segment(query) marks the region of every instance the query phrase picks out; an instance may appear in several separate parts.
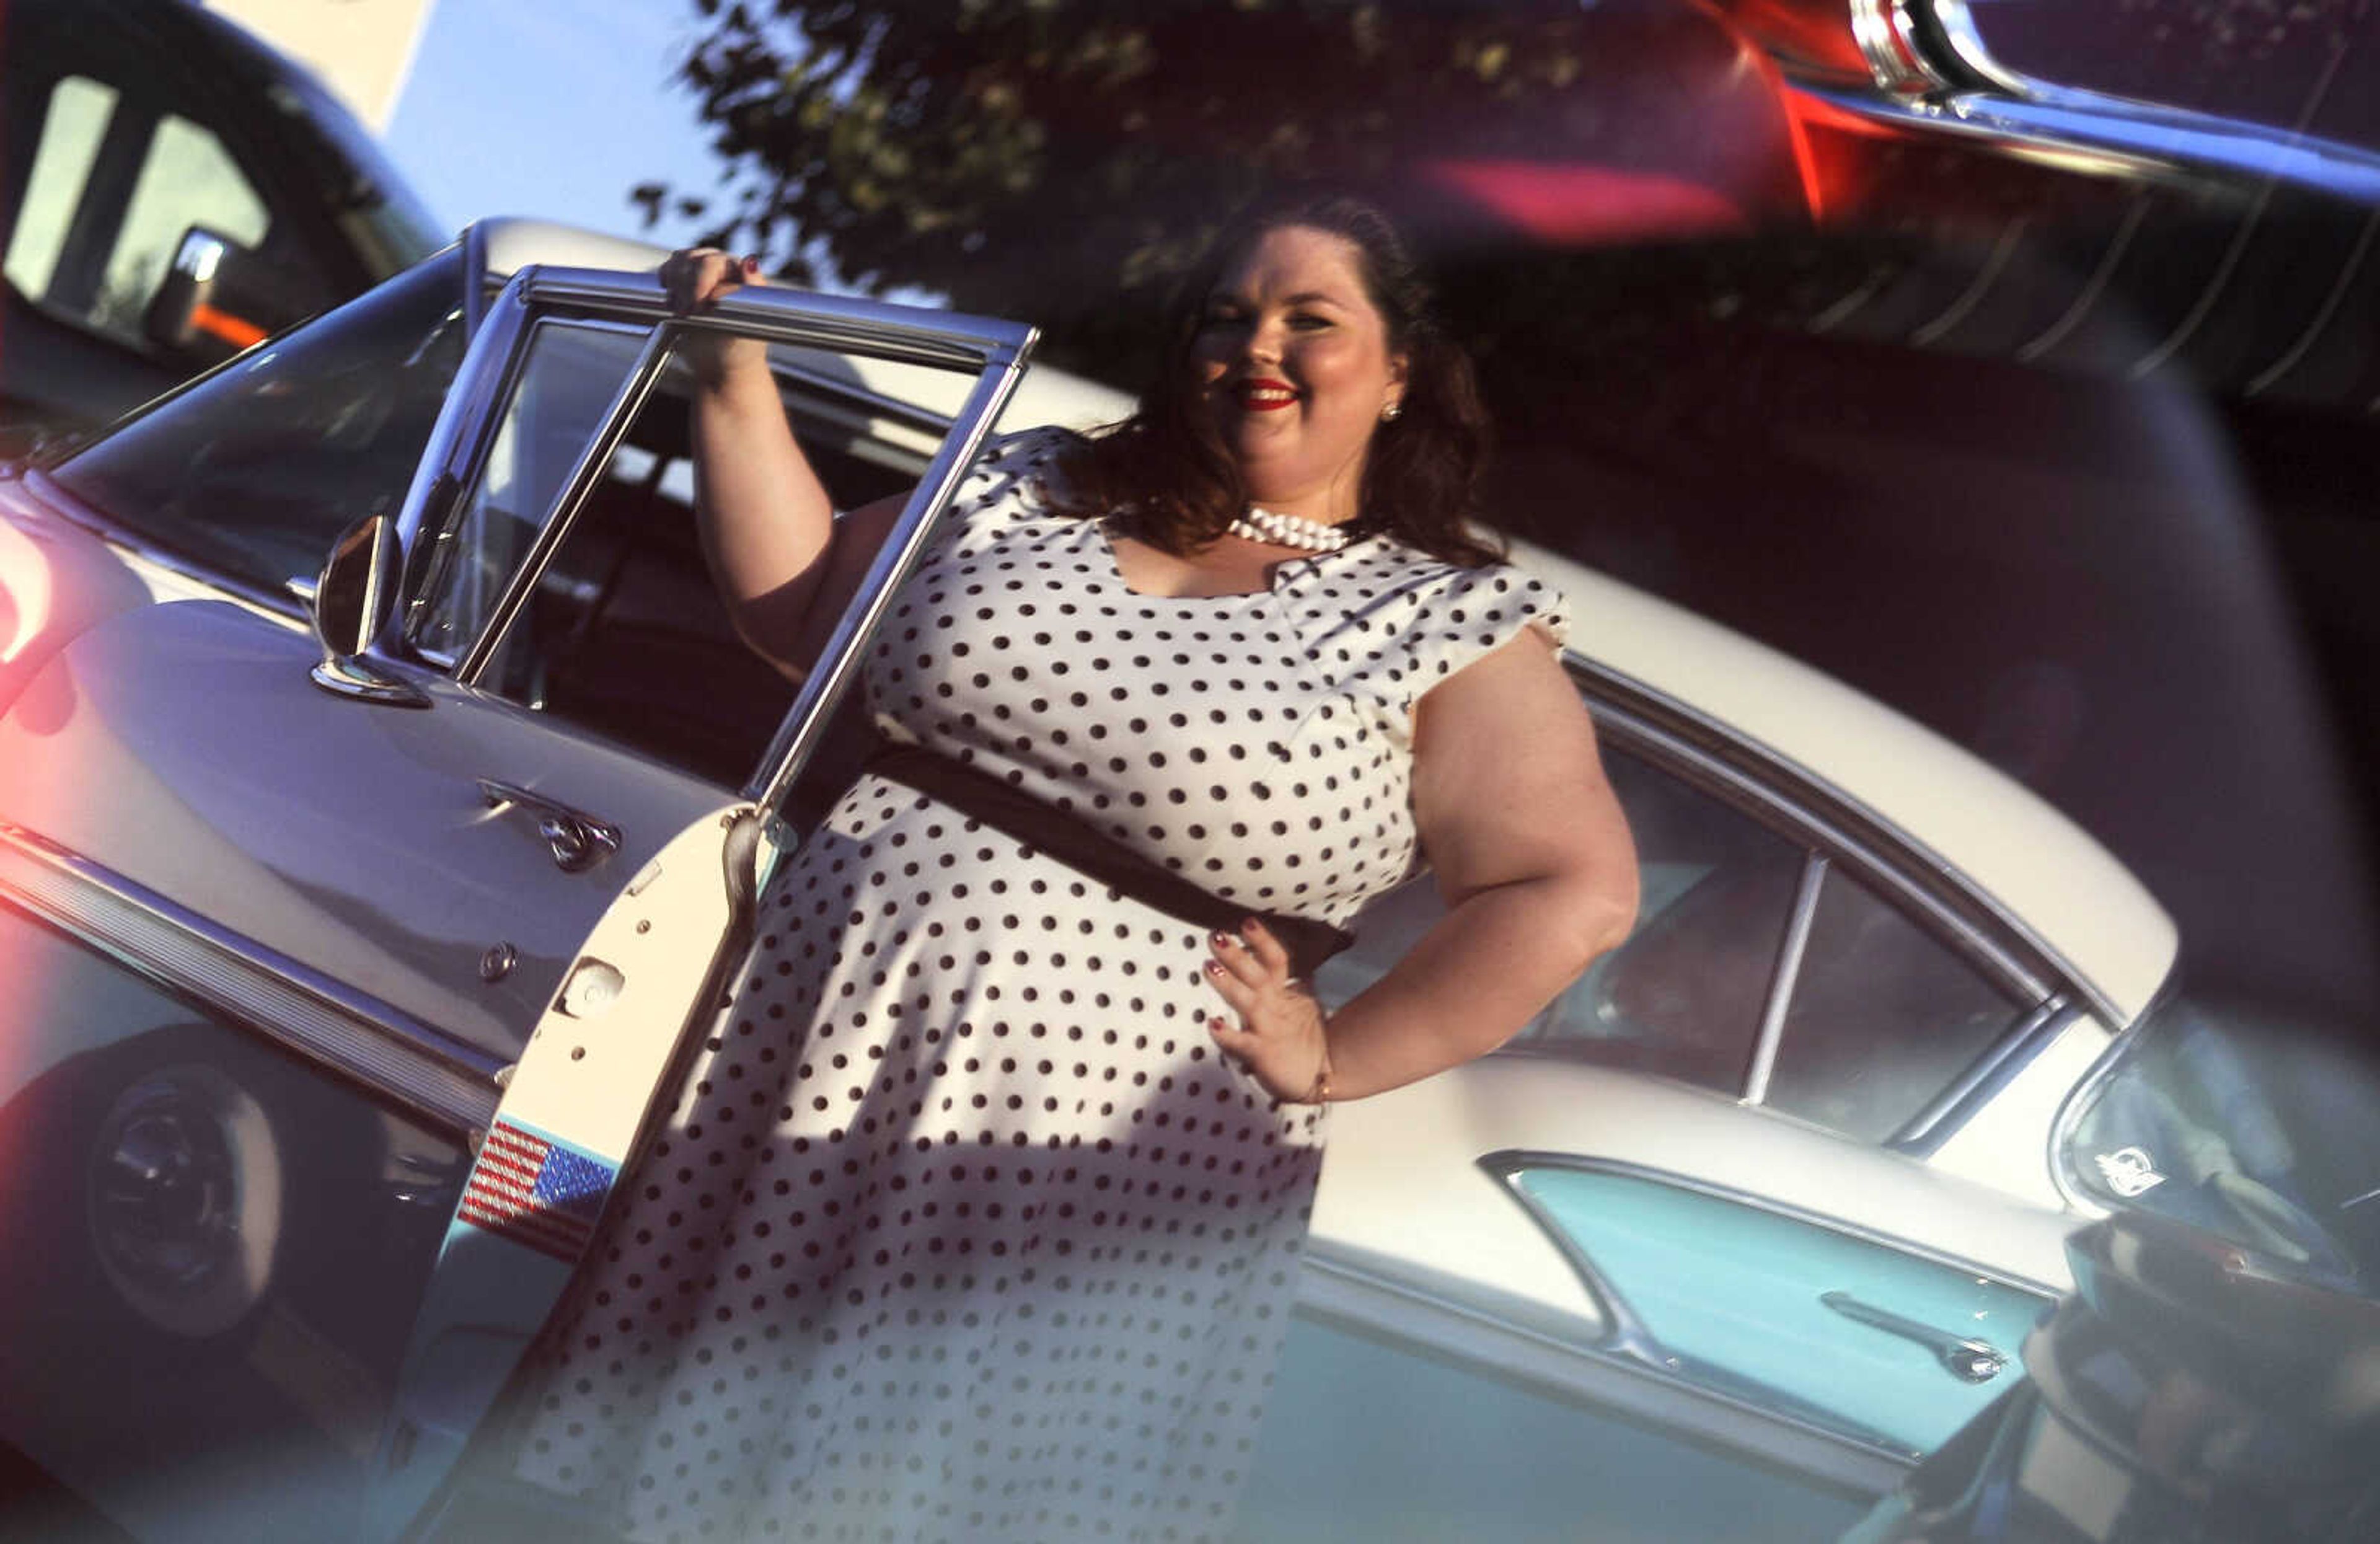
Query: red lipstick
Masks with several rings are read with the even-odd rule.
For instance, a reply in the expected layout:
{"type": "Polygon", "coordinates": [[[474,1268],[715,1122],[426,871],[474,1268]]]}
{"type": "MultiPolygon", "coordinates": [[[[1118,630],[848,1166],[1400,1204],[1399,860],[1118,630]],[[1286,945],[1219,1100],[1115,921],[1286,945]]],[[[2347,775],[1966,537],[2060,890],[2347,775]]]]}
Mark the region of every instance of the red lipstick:
{"type": "Polygon", "coordinates": [[[1272,378],[1254,378],[1241,380],[1232,386],[1232,395],[1234,401],[1244,411],[1267,412],[1283,409],[1294,405],[1298,394],[1288,383],[1272,378]]]}

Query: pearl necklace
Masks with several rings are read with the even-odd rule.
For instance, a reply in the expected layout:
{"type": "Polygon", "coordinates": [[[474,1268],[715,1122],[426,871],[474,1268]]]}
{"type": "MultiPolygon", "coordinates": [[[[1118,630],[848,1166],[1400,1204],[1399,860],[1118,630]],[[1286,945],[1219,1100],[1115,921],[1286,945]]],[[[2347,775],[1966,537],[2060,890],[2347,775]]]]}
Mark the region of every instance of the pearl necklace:
{"type": "Polygon", "coordinates": [[[1346,546],[1350,538],[1342,527],[1270,511],[1252,505],[1244,517],[1233,519],[1226,528],[1227,533],[1245,540],[1318,553],[1337,552],[1346,546]]]}

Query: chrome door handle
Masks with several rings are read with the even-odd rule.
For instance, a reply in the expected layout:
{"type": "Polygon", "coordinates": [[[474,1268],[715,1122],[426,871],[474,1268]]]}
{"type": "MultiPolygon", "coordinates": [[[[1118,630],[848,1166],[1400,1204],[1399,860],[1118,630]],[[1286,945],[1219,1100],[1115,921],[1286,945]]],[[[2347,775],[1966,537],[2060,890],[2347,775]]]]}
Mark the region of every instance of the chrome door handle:
{"type": "Polygon", "coordinates": [[[1916,1343],[1930,1350],[1947,1369],[1962,1381],[1980,1384],[1990,1380],[2008,1366],[2009,1356],[1986,1342],[1970,1337],[1962,1337],[1864,1302],[1839,1290],[1822,1294],[1820,1301],[1828,1307],[1853,1320],[1916,1343]]]}
{"type": "Polygon", "coordinates": [[[528,790],[493,779],[480,778],[477,784],[491,809],[518,808],[536,817],[539,835],[547,842],[555,865],[565,872],[577,873],[592,868],[620,849],[621,836],[618,828],[601,819],[551,800],[528,790]]]}

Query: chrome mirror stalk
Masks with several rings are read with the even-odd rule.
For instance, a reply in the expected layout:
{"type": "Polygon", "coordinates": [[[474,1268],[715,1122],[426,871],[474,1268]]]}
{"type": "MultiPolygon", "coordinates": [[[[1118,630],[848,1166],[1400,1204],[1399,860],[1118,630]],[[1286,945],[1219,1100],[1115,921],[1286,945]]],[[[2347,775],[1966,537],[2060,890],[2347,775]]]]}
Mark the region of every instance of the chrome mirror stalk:
{"type": "Polygon", "coordinates": [[[401,551],[393,522],[377,514],[355,522],[336,541],[314,586],[311,609],[315,633],[324,656],[310,674],[316,685],[336,695],[395,706],[428,708],[428,694],[364,656],[394,613],[402,572],[401,551]]]}

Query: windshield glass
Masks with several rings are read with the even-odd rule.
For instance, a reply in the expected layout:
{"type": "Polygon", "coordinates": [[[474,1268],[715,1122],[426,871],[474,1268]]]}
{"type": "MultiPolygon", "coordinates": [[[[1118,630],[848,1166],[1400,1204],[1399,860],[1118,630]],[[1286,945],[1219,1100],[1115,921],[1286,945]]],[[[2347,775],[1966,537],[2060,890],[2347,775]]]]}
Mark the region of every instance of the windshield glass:
{"type": "Polygon", "coordinates": [[[2380,1104],[2380,1080],[2367,1057],[2351,1054],[2334,1039],[2298,1031],[2268,1015],[2228,1011],[2180,996],[2160,1010],[2100,1080],[2087,1089],[2063,1151],[2068,1176],[2087,1197],[2109,1208],[2151,1210],[2205,1229],[2371,1296],[2380,1273],[2380,1130],[2371,1114],[2380,1104]]]}
{"type": "Polygon", "coordinates": [[[339,531],[364,515],[393,512],[402,501],[465,347],[463,254],[456,247],[313,322],[248,352],[63,462],[53,470],[54,480],[107,517],[156,543],[257,590],[279,593],[295,578],[313,576],[339,531]]]}

